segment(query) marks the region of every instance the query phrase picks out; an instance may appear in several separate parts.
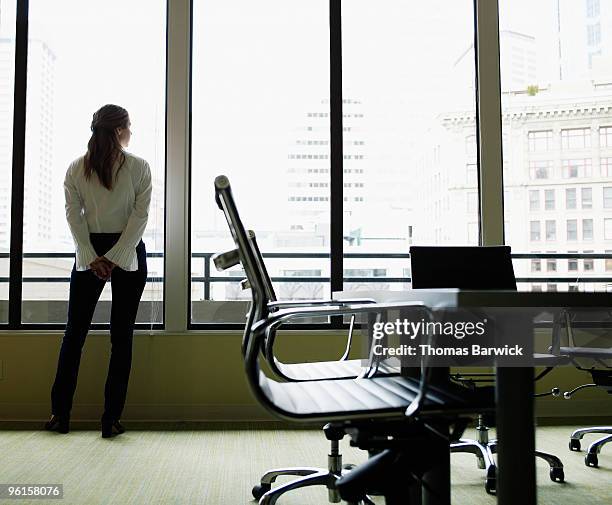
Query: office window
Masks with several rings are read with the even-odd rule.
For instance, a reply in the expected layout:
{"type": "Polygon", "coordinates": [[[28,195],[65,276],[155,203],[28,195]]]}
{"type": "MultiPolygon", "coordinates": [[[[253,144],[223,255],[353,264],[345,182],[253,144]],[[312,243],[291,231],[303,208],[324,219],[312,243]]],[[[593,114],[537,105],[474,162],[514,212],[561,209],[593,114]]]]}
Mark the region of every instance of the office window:
{"type": "MultiPolygon", "coordinates": [[[[470,244],[477,244],[479,239],[479,230],[478,223],[474,222],[469,222],[468,225],[467,238],[467,242],[470,244]]],[[[439,235],[437,242],[441,241],[441,239],[439,235]]]]}
{"type": "Polygon", "coordinates": [[[552,177],[552,161],[533,161],[529,162],[530,178],[535,180],[542,179],[547,179],[552,177]]]}
{"type": "Polygon", "coordinates": [[[532,152],[549,151],[552,147],[552,142],[553,134],[552,130],[547,130],[545,131],[532,131],[528,132],[528,141],[529,151],[532,152]]]}
{"type": "Polygon", "coordinates": [[[467,156],[471,157],[475,157],[477,153],[477,143],[475,134],[471,134],[465,137],[465,152],[467,156]]]}
{"type": "Polygon", "coordinates": [[[548,241],[552,241],[556,240],[556,221],[552,220],[546,220],[545,224],[546,236],[546,240],[548,241]]]}
{"type": "Polygon", "coordinates": [[[539,241],[540,239],[540,222],[538,221],[530,221],[530,240],[533,241],[539,241]]]}
{"type": "Polygon", "coordinates": [[[600,160],[600,165],[601,175],[604,177],[612,177],[612,157],[602,157],[600,160]]]}
{"type": "Polygon", "coordinates": [[[600,14],[600,0],[586,0],[586,13],[588,18],[598,17],[600,14]]]}
{"type": "MultiPolygon", "coordinates": [[[[0,0],[0,67],[3,71],[0,75],[0,277],[9,278],[10,262],[9,256],[10,248],[11,220],[11,185],[12,181],[13,117],[14,66],[15,54],[15,34],[16,0],[0,0]]],[[[0,323],[8,323],[9,282],[0,282],[0,323]]]]}
{"type": "Polygon", "coordinates": [[[612,209],[612,187],[604,187],[603,190],[603,207],[607,209],[612,209]]]}
{"type": "MultiPolygon", "coordinates": [[[[590,258],[588,258],[583,260],[583,267],[585,272],[593,271],[594,269],[594,259],[590,258]]],[[[586,254],[590,254],[594,252],[595,251],[589,250],[585,250],[584,253],[586,254]]]]}
{"type": "MultiPolygon", "coordinates": [[[[93,113],[106,103],[115,103],[125,108],[130,114],[132,135],[128,151],[148,160],[151,170],[153,187],[147,228],[143,237],[148,253],[163,253],[164,233],[165,107],[166,65],[165,56],[166,34],[166,0],[153,0],[146,3],[146,16],[142,15],[145,4],[118,0],[94,3],[71,0],[29,0],[29,26],[25,174],[23,245],[24,252],[23,273],[22,323],[65,323],[69,290],[69,279],[74,260],[74,245],[65,217],[63,182],[69,163],[84,153],[91,134],[90,127],[93,113]],[[61,282],[38,281],[33,278],[66,278],[61,282]],[[108,35],[110,26],[116,36],[108,35]]],[[[148,281],[139,308],[136,323],[162,323],[163,282],[148,281]]],[[[107,282],[93,317],[93,322],[108,323],[111,305],[111,283],[107,282]]],[[[150,278],[164,279],[163,258],[149,257],[148,274],[150,278]]]]}
{"type": "MultiPolygon", "coordinates": [[[[315,254],[329,254],[330,188],[323,185],[330,182],[329,49],[328,3],[321,0],[300,3],[280,0],[264,0],[260,2],[211,0],[193,2],[192,126],[191,263],[191,323],[244,323],[245,301],[251,299],[250,291],[241,291],[239,269],[234,279],[212,281],[206,274],[215,271],[210,262],[210,254],[235,247],[224,218],[205,188],[212,188],[214,178],[222,173],[228,176],[240,214],[246,226],[255,231],[262,254],[304,254],[299,258],[286,257],[264,258],[270,275],[286,279],[273,285],[289,299],[329,297],[329,282],[301,282],[301,272],[324,278],[330,275],[328,258],[311,257],[315,254]],[[297,183],[308,184],[298,188],[297,183]]],[[[367,140],[358,133],[346,131],[344,135],[344,156],[365,154],[364,146],[349,143],[367,140]]],[[[343,103],[344,115],[365,112],[359,96],[345,96],[359,103],[343,103]]],[[[364,192],[352,187],[344,191],[353,209],[359,205],[352,200],[364,192]]],[[[345,183],[364,182],[364,176],[352,173],[344,176],[345,183]]],[[[363,119],[345,117],[344,127],[362,126],[363,119]]],[[[367,161],[358,159],[349,167],[363,169],[367,161]]],[[[208,274],[228,278],[226,273],[208,274]]]]}
{"type": "Polygon", "coordinates": [[[576,292],[580,291],[579,286],[576,284],[571,284],[569,285],[568,286],[568,292],[576,292]]]}
{"type": "MultiPolygon", "coordinates": [[[[553,258],[549,258],[546,260],[547,266],[547,272],[556,272],[557,270],[557,260],[553,258]]],[[[555,251],[546,251],[550,253],[555,251]]]]}
{"type": "Polygon", "coordinates": [[[588,48],[591,50],[588,53],[588,68],[591,69],[593,68],[593,61],[595,57],[599,57],[602,53],[601,46],[597,45],[593,47],[588,48]]]}
{"type": "Polygon", "coordinates": [[[612,147],[612,126],[603,126],[599,128],[600,147],[612,147]]]}
{"type": "Polygon", "coordinates": [[[554,210],[555,206],[555,191],[552,189],[549,189],[545,190],[545,209],[548,210],[554,210]]]}
{"type": "Polygon", "coordinates": [[[474,215],[478,210],[478,193],[476,192],[471,192],[467,193],[467,210],[469,214],[474,215]]]}
{"type": "Polygon", "coordinates": [[[547,292],[557,292],[557,285],[552,283],[548,283],[550,284],[547,284],[547,292]]]}
{"type": "Polygon", "coordinates": [[[577,220],[575,219],[571,219],[566,221],[567,229],[567,239],[568,241],[572,241],[577,240],[577,220]]]}
{"type": "Polygon", "coordinates": [[[541,292],[542,290],[542,286],[537,284],[533,284],[531,287],[531,291],[534,292],[541,292]]]}
{"type": "Polygon", "coordinates": [[[595,23],[597,24],[587,25],[587,44],[590,46],[598,46],[601,42],[601,27],[600,23],[595,23]]]}
{"type": "MultiPolygon", "coordinates": [[[[386,268],[389,276],[398,277],[398,262],[384,258],[349,258],[351,254],[367,252],[391,253],[407,251],[406,223],[413,225],[413,242],[446,245],[479,244],[476,122],[470,119],[458,127],[453,123],[456,112],[475,115],[475,70],[473,50],[461,51],[450,58],[449,45],[467,49],[472,45],[474,34],[473,2],[469,0],[418,2],[388,2],[384,4],[385,15],[381,16],[381,5],[364,0],[342,1],[342,75],[343,97],[358,100],[359,104],[345,105],[345,112],[358,111],[364,113],[361,119],[345,119],[345,124],[356,128],[352,138],[365,141],[365,145],[354,147],[357,153],[367,153],[363,160],[347,159],[344,166],[348,169],[363,168],[365,173],[352,178],[345,176],[345,182],[365,181],[367,185],[358,192],[368,204],[367,209],[344,202],[344,237],[351,237],[359,232],[361,239],[344,242],[345,266],[352,268],[386,268]],[[428,40],[427,51],[414,51],[424,40],[428,40]],[[418,68],[419,77],[415,80],[414,68],[418,68]],[[369,35],[364,38],[364,26],[369,35]]],[[[385,286],[381,283],[353,285],[345,281],[344,288],[375,289],[385,286]]],[[[401,289],[401,283],[387,283],[389,289],[401,289]]]]}
{"type": "MultiPolygon", "coordinates": [[[[612,258],[606,258],[605,261],[605,269],[608,273],[608,271],[612,271],[612,258]]],[[[605,253],[608,254],[612,254],[612,250],[606,250],[605,253]]]]}
{"type": "Polygon", "coordinates": [[[612,218],[608,218],[604,219],[604,239],[607,240],[612,240],[612,218]]]}
{"type": "Polygon", "coordinates": [[[568,188],[564,191],[566,191],[566,209],[570,210],[571,209],[576,209],[577,205],[577,201],[576,190],[575,188],[568,188]]]}
{"type": "MultiPolygon", "coordinates": [[[[568,259],[568,271],[572,272],[573,271],[578,271],[578,259],[576,258],[572,258],[568,259]]],[[[578,253],[578,251],[568,251],[568,253],[578,253]]]]}
{"type": "Polygon", "coordinates": [[[529,193],[529,207],[531,211],[539,210],[540,206],[540,194],[539,190],[530,190],[529,193]]]}
{"type": "Polygon", "coordinates": [[[539,259],[531,259],[531,271],[534,272],[540,272],[541,270],[541,260],[539,259]]]}
{"type": "Polygon", "coordinates": [[[589,157],[588,159],[576,159],[562,160],[562,174],[563,178],[569,178],[588,177],[592,176],[592,161],[589,157]]]}
{"type": "Polygon", "coordinates": [[[473,185],[476,180],[476,182],[478,181],[477,170],[477,165],[472,163],[468,163],[467,165],[466,163],[466,182],[469,186],[473,185]]]}
{"type": "Polygon", "coordinates": [[[580,149],[586,148],[591,146],[591,128],[575,128],[573,129],[567,129],[561,130],[562,150],[580,149]]]}
{"type": "Polygon", "coordinates": [[[593,219],[583,219],[582,222],[582,226],[583,240],[592,240],[593,238],[593,219]]]}
{"type": "Polygon", "coordinates": [[[587,187],[583,187],[582,189],[581,187],[581,192],[582,208],[585,209],[591,209],[592,207],[592,188],[587,187]]]}

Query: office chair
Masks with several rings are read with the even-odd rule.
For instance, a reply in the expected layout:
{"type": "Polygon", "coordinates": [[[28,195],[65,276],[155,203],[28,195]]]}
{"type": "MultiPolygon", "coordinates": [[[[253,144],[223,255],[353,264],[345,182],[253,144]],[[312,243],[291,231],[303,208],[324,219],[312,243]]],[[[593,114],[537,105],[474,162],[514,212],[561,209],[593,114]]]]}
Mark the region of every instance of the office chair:
{"type": "MultiPolygon", "coordinates": [[[[322,316],[381,313],[385,311],[411,308],[427,313],[429,309],[421,302],[386,304],[363,303],[348,305],[340,304],[325,306],[316,305],[271,309],[268,289],[250,238],[242,224],[233,199],[229,182],[225,175],[215,178],[215,195],[218,206],[224,213],[251,290],[252,302],[247,321],[250,329],[243,343],[246,376],[252,393],[264,408],[279,418],[295,422],[326,422],[329,430],[349,431],[367,449],[392,449],[401,453],[396,464],[401,465],[408,479],[409,472],[418,467],[419,475],[428,474],[423,462],[430,460],[420,456],[416,462],[408,448],[410,442],[441,436],[431,428],[432,422],[452,424],[455,428],[449,435],[453,441],[459,437],[470,416],[476,413],[494,411],[494,396],[477,394],[457,384],[447,383],[442,387],[429,381],[429,370],[426,366],[418,379],[393,375],[331,380],[280,382],[278,377],[267,377],[260,368],[260,359],[266,340],[281,324],[295,319],[322,316]],[[427,426],[421,420],[429,420],[427,426]]],[[[300,468],[283,473],[302,476],[301,478],[265,492],[261,497],[259,505],[273,505],[283,493],[292,489],[315,485],[324,485],[329,489],[330,501],[338,502],[340,498],[336,484],[344,473],[341,465],[331,465],[336,455],[330,454],[330,469],[300,468]]],[[[388,505],[401,504],[403,482],[387,484],[383,490],[388,505]]],[[[360,496],[358,502],[367,503],[367,496],[360,496]]],[[[448,452],[448,438],[442,444],[448,452]]]]}
{"type": "MultiPolygon", "coordinates": [[[[353,332],[356,314],[352,313],[345,352],[339,360],[322,362],[294,363],[289,364],[281,362],[274,354],[274,346],[276,331],[267,331],[262,348],[262,352],[271,370],[284,381],[310,381],[332,379],[354,378],[359,376],[390,375],[400,375],[399,367],[392,366],[387,363],[382,364],[377,361],[364,368],[364,359],[348,359],[353,339],[353,332]]],[[[256,240],[255,233],[249,229],[247,233],[257,267],[261,273],[264,291],[269,301],[267,305],[271,312],[284,308],[311,306],[348,306],[352,304],[361,304],[374,303],[374,300],[365,298],[345,299],[341,301],[331,300],[278,301],[272,283],[256,240]]],[[[342,455],[339,448],[339,442],[344,436],[344,431],[327,424],[323,429],[325,437],[330,441],[329,471],[338,468],[350,469],[354,466],[350,464],[342,465],[342,455]]],[[[258,499],[271,488],[273,482],[281,475],[298,475],[311,473],[309,468],[297,468],[293,467],[272,469],[263,475],[259,484],[253,487],[253,496],[258,499]]],[[[240,260],[238,249],[213,255],[212,259],[217,269],[223,271],[239,264],[240,260]]],[[[242,346],[243,355],[246,351],[246,343],[250,334],[254,313],[251,309],[253,304],[251,300],[251,307],[247,313],[242,346]]],[[[241,282],[242,289],[249,289],[250,285],[247,278],[241,282]]]]}
{"type": "MultiPolygon", "coordinates": [[[[410,249],[412,289],[453,288],[471,290],[517,290],[509,246],[461,247],[445,247],[412,246],[410,249]]],[[[452,453],[465,452],[473,454],[477,457],[478,467],[486,471],[485,490],[489,493],[496,491],[496,467],[493,455],[497,449],[497,440],[489,440],[487,420],[484,415],[479,415],[477,428],[478,440],[462,439],[450,445],[452,453]]],[[[551,481],[564,482],[564,472],[562,462],[552,454],[536,451],[535,455],[549,463],[551,481]]],[[[494,378],[493,374],[481,373],[474,373],[469,375],[453,374],[452,378],[473,388],[476,383],[491,383],[494,378]]],[[[539,379],[551,371],[554,365],[560,365],[567,362],[566,358],[549,354],[536,354],[535,358],[538,363],[546,368],[535,380],[539,379]]],[[[556,395],[561,394],[556,387],[550,392],[535,396],[556,395]]]]}
{"type": "MultiPolygon", "coordinates": [[[[612,348],[586,347],[576,345],[573,329],[573,320],[577,314],[572,311],[568,310],[564,312],[566,333],[568,340],[568,346],[560,346],[560,332],[556,336],[551,347],[551,352],[569,357],[577,368],[590,374],[593,382],[580,385],[569,391],[563,393],[563,397],[568,400],[578,392],[588,388],[597,387],[604,389],[607,393],[612,395],[612,348]],[[587,361],[592,365],[583,367],[583,361],[587,361]]],[[[581,450],[581,441],[585,434],[603,434],[607,435],[596,440],[589,445],[584,461],[586,466],[599,467],[598,455],[604,445],[612,441],[612,426],[594,426],[577,429],[571,434],[569,442],[569,450],[577,452],[581,450]]],[[[594,309],[596,312],[601,309],[594,309]]]]}

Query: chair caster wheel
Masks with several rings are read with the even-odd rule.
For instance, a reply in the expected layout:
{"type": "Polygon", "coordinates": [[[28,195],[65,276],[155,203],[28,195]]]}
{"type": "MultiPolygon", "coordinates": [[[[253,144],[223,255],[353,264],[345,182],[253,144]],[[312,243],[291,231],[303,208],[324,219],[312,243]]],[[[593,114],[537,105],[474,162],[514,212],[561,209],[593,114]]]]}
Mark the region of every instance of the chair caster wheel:
{"type": "Polygon", "coordinates": [[[597,454],[591,453],[587,453],[585,457],[585,465],[591,467],[598,467],[598,458],[597,454]]]}
{"type": "Polygon", "coordinates": [[[550,469],[550,477],[551,481],[560,483],[564,482],[564,469],[562,468],[554,467],[550,469]]]}
{"type": "Polygon", "coordinates": [[[569,449],[572,451],[580,451],[581,449],[581,445],[580,440],[576,439],[570,439],[569,444],[569,449]]]}
{"type": "Polygon", "coordinates": [[[488,494],[496,494],[496,466],[492,466],[488,468],[485,484],[485,489],[488,494]]]}
{"type": "Polygon", "coordinates": [[[271,484],[257,484],[259,485],[255,485],[252,489],[252,494],[255,499],[258,500],[266,493],[271,490],[271,484]]]}

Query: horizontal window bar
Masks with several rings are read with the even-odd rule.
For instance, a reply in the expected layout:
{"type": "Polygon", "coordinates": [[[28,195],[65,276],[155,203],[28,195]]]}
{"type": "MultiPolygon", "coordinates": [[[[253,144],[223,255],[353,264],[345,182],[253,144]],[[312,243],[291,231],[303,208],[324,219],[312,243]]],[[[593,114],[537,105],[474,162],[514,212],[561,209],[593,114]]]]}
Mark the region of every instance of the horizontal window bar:
{"type": "MultiPolygon", "coordinates": [[[[514,259],[550,258],[565,259],[612,259],[612,253],[514,253],[510,256],[514,259]]],[[[345,258],[368,259],[405,259],[410,258],[410,253],[348,253],[343,255],[345,258]]],[[[262,257],[275,258],[298,259],[329,258],[329,254],[325,253],[288,253],[262,253],[262,257]]],[[[74,258],[74,253],[31,252],[22,254],[24,258],[74,258]]],[[[217,253],[213,252],[192,253],[192,258],[210,258],[217,253]]],[[[147,258],[164,258],[164,252],[147,252],[147,258]]],[[[11,257],[9,252],[0,252],[0,259],[11,257]]]]}

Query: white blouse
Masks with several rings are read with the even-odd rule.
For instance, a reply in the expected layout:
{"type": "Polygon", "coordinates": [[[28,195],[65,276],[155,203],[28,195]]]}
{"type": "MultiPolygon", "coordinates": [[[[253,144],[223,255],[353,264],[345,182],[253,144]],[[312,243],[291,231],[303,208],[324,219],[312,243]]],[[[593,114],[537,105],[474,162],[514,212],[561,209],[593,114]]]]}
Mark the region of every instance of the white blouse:
{"type": "Polygon", "coordinates": [[[84,155],[71,162],[66,174],[64,185],[66,218],[76,247],[76,269],[80,271],[90,269],[89,264],[98,257],[90,241],[89,233],[121,233],[119,240],[104,256],[128,272],[138,270],[136,248],[142,237],[147,224],[152,188],[151,172],[148,163],[143,159],[124,151],[125,161],[116,179],[114,179],[119,163],[113,169],[113,189],[109,191],[101,183],[94,172],[87,181],[84,174],[84,155]]]}

